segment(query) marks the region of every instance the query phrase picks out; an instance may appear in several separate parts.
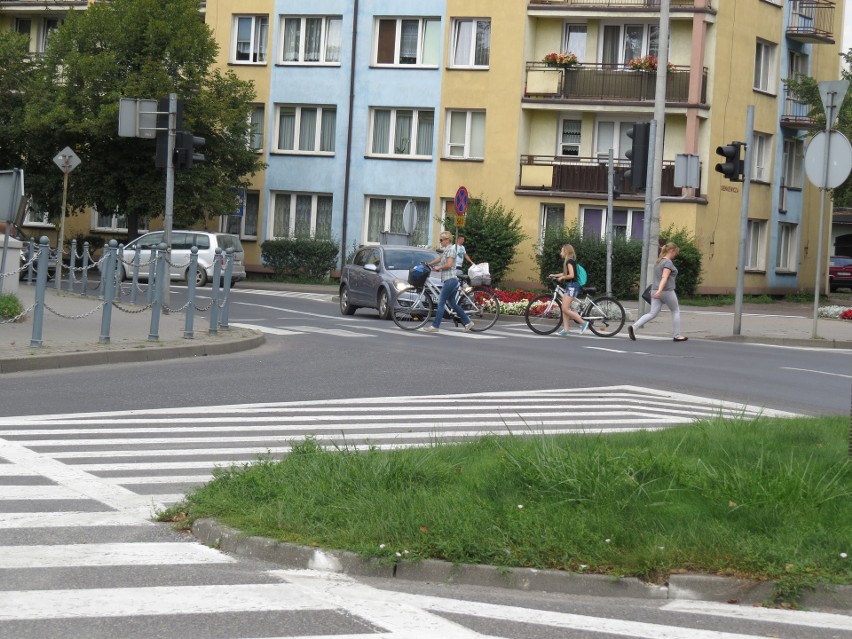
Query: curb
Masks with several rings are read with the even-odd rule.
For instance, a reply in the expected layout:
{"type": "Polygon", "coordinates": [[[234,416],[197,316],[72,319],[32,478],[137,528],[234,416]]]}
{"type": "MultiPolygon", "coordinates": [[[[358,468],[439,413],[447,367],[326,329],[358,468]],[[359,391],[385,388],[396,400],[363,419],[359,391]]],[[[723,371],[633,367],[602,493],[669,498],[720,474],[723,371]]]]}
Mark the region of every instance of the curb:
{"type": "MultiPolygon", "coordinates": [[[[698,574],[673,574],[666,585],[648,584],[634,577],[615,577],[570,573],[562,571],[460,564],[437,560],[389,565],[376,559],[364,559],[352,552],[315,548],[248,535],[210,519],[199,519],[192,524],[191,533],[201,543],[238,556],[268,562],[291,569],[303,569],[365,577],[375,577],[432,583],[481,586],[529,591],[542,591],[572,595],[630,598],[650,600],[696,600],[753,605],[769,601],[775,588],[773,583],[698,574]]],[[[852,611],[852,585],[826,586],[802,594],[798,602],[804,607],[852,611]]]]}
{"type": "Polygon", "coordinates": [[[92,349],[103,348],[103,350],[95,350],[61,353],[50,353],[13,357],[0,359],[0,374],[7,373],[54,369],[61,369],[84,366],[110,364],[149,362],[188,357],[197,357],[230,354],[256,348],[265,343],[264,333],[248,329],[240,329],[244,336],[219,342],[189,343],[183,344],[151,342],[129,345],[125,345],[120,349],[109,348],[110,345],[93,344],[92,349]]]}
{"type": "Polygon", "coordinates": [[[852,342],[833,339],[811,338],[804,339],[800,338],[777,338],[746,336],[713,336],[707,338],[719,341],[725,341],[739,343],[752,343],[783,346],[836,349],[852,349],[852,342]]]}

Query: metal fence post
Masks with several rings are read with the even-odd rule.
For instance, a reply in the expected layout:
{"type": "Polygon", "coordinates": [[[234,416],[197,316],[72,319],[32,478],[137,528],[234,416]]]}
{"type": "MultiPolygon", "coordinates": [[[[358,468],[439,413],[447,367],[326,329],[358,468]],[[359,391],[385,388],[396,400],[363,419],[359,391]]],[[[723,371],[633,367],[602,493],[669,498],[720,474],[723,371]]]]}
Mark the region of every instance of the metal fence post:
{"type": "Polygon", "coordinates": [[[35,300],[35,306],[33,318],[33,329],[30,344],[31,348],[36,348],[41,347],[43,342],[42,338],[43,322],[45,291],[46,287],[49,255],[49,239],[45,236],[40,237],[37,276],[37,280],[35,300]]]}
{"type": "Polygon", "coordinates": [[[88,274],[89,260],[90,257],[89,252],[89,244],[87,241],[83,243],[82,257],[81,296],[86,296],[88,274]]]}
{"type": "Polygon", "coordinates": [[[35,254],[35,242],[34,238],[30,238],[28,246],[28,258],[29,266],[28,264],[27,284],[32,285],[33,276],[34,270],[33,261],[35,254]]]}
{"type": "Polygon", "coordinates": [[[198,250],[197,246],[192,246],[190,252],[190,262],[187,274],[187,305],[185,317],[185,323],[184,338],[191,339],[194,337],[193,324],[194,320],[196,281],[198,262],[198,250]]]}
{"type": "Polygon", "coordinates": [[[155,287],[150,328],[148,339],[150,341],[157,341],[159,338],[159,322],[162,305],[162,288],[159,284],[159,278],[164,276],[168,277],[166,258],[166,244],[162,241],[158,246],[158,251],[155,269],[156,275],[154,279],[157,283],[155,287]]]}
{"type": "Polygon", "coordinates": [[[62,255],[59,248],[59,243],[58,241],[56,252],[56,262],[54,274],[55,284],[55,291],[61,291],[62,269],[62,255]]]}
{"type": "Polygon", "coordinates": [[[218,314],[219,308],[218,304],[219,296],[219,286],[221,274],[222,249],[218,246],[215,250],[213,276],[211,283],[211,295],[210,318],[209,333],[213,335],[218,334],[218,314]]]}
{"type": "MultiPolygon", "coordinates": [[[[147,304],[150,305],[154,303],[154,289],[157,288],[156,275],[157,275],[156,266],[159,256],[157,247],[153,247],[151,251],[147,292],[147,304]]],[[[137,243],[137,251],[139,247],[137,243]]]]}
{"type": "Polygon", "coordinates": [[[76,248],[77,242],[76,238],[71,240],[70,247],[69,275],[68,280],[68,291],[73,292],[76,281],[74,273],[76,262],[76,248]]]}
{"type": "Polygon", "coordinates": [[[110,343],[111,310],[114,297],[114,288],[115,280],[114,273],[116,256],[118,243],[114,239],[109,241],[106,251],[106,256],[104,266],[102,273],[102,284],[104,295],[104,303],[101,326],[101,333],[99,339],[99,343],[110,343]]]}
{"type": "Polygon", "coordinates": [[[131,303],[135,305],[136,301],[139,277],[140,259],[140,252],[137,247],[134,253],[133,264],[133,271],[131,283],[132,288],[131,291],[131,303]]]}
{"type": "Polygon", "coordinates": [[[223,304],[220,322],[220,326],[225,330],[229,330],[228,321],[230,295],[232,272],[233,271],[234,249],[230,246],[226,251],[226,266],[224,275],[223,296],[223,304]]]}

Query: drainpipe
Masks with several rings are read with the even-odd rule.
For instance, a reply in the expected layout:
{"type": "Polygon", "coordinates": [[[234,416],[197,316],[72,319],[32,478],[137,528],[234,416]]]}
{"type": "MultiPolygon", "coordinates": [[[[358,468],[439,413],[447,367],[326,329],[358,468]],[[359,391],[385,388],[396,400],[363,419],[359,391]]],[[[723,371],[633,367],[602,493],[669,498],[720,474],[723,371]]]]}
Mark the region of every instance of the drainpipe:
{"type": "Polygon", "coordinates": [[[355,84],[357,31],[359,12],[359,0],[354,0],[353,11],[353,20],[352,41],[350,61],[350,84],[347,121],[347,133],[344,186],[341,243],[341,256],[340,263],[342,268],[346,258],[347,234],[349,199],[350,176],[351,172],[353,112],[355,92],[354,88],[355,84]]]}

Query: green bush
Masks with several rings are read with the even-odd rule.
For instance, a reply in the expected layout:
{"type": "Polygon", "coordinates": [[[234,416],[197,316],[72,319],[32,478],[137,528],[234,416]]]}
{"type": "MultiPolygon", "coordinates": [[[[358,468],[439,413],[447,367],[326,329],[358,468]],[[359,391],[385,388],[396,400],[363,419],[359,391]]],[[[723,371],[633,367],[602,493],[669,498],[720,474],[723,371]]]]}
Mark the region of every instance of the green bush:
{"type": "Polygon", "coordinates": [[[21,302],[17,296],[13,294],[4,294],[0,296],[0,319],[6,320],[17,317],[25,310],[21,302]]]}
{"type": "Polygon", "coordinates": [[[303,277],[318,280],[328,280],[329,272],[336,266],[339,249],[338,243],[332,240],[303,238],[292,238],[264,241],[261,246],[261,256],[263,263],[273,269],[276,277],[282,278],[290,276],[303,277]]]}
{"type": "MultiPolygon", "coordinates": [[[[544,288],[550,288],[553,284],[546,276],[551,273],[561,272],[563,261],[560,255],[561,246],[567,243],[573,245],[579,262],[588,272],[588,284],[597,288],[599,292],[604,292],[606,280],[606,241],[598,236],[584,235],[579,226],[575,226],[549,230],[545,236],[541,253],[535,256],[539,269],[539,278],[544,288]]],[[[642,242],[615,236],[612,245],[612,292],[617,298],[628,299],[638,296],[642,257],[642,242]]],[[[677,289],[679,296],[692,296],[700,280],[701,254],[691,236],[684,230],[674,230],[671,226],[660,234],[680,246],[680,253],[676,261],[678,268],[677,289]]]]}
{"type": "MultiPolygon", "coordinates": [[[[465,227],[457,230],[465,239],[465,247],[476,263],[489,262],[489,270],[493,285],[499,284],[515,259],[518,247],[527,237],[523,231],[520,221],[513,209],[507,210],[500,200],[492,204],[480,196],[480,199],[472,200],[466,213],[465,227]]],[[[455,220],[448,216],[444,221],[445,228],[455,231],[455,220]]]]}

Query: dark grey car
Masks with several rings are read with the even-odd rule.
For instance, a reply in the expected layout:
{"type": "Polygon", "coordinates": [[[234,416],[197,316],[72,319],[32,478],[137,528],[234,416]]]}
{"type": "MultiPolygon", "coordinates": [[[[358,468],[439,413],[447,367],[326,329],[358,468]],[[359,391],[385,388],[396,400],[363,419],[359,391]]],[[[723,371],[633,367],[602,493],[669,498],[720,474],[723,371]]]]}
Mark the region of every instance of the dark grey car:
{"type": "MultiPolygon", "coordinates": [[[[430,249],[400,246],[366,245],[357,250],[350,262],[344,265],[341,275],[339,295],[340,310],[343,315],[351,315],[359,308],[375,308],[382,319],[389,319],[392,302],[396,293],[408,287],[407,277],[410,268],[422,262],[430,262],[438,258],[438,253],[430,249]]],[[[433,282],[440,288],[440,281],[433,278],[433,282]]]]}

